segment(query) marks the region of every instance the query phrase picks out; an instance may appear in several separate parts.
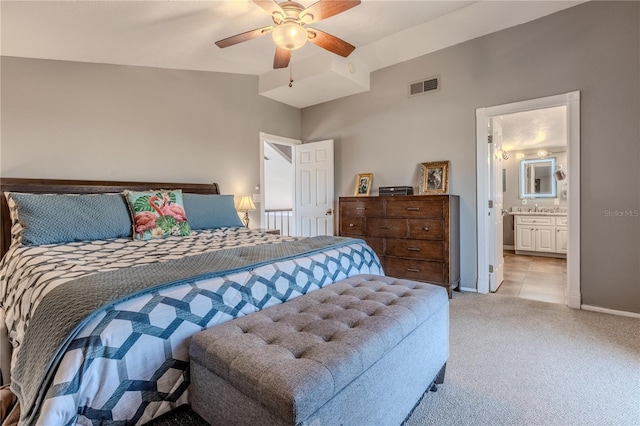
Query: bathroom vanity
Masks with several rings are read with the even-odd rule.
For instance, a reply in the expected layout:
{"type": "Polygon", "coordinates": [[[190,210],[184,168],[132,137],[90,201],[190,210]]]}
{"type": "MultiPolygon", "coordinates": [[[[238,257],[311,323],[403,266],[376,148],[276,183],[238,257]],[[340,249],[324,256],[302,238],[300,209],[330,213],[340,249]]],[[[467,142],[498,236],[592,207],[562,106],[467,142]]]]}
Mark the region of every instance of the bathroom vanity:
{"type": "Polygon", "coordinates": [[[514,215],[515,235],[515,254],[522,254],[559,257],[566,257],[567,249],[567,214],[564,212],[509,212],[514,215]]]}

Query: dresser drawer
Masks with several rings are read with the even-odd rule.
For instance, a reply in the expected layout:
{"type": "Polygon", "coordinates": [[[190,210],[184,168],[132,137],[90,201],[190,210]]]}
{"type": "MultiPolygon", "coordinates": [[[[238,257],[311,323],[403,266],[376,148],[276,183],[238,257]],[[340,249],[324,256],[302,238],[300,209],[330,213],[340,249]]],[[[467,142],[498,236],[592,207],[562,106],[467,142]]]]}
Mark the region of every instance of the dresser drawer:
{"type": "Polygon", "coordinates": [[[523,225],[555,225],[555,218],[551,216],[516,216],[516,224],[523,225]]]}
{"type": "Polygon", "coordinates": [[[386,241],[385,255],[417,259],[423,259],[443,261],[444,259],[444,243],[441,241],[417,240],[388,238],[386,241]]]}
{"type": "Polygon", "coordinates": [[[428,261],[424,260],[402,259],[385,256],[384,267],[386,276],[431,282],[437,284],[445,284],[445,270],[443,262],[428,261]]]}
{"type": "Polygon", "coordinates": [[[380,258],[383,256],[384,248],[383,242],[383,238],[373,237],[363,237],[363,238],[366,242],[375,252],[380,258]]]}
{"type": "Polygon", "coordinates": [[[348,201],[340,201],[340,214],[344,216],[359,216],[363,217],[382,216],[384,215],[384,210],[383,201],[367,199],[366,200],[348,201]]]}
{"type": "Polygon", "coordinates": [[[444,220],[431,220],[411,219],[408,221],[409,225],[409,238],[421,239],[440,240],[444,238],[444,220]]]}
{"type": "Polygon", "coordinates": [[[567,226],[568,222],[567,217],[565,216],[557,216],[555,219],[555,224],[558,226],[567,226]]]}
{"type": "Polygon", "coordinates": [[[442,201],[438,200],[410,200],[400,203],[388,202],[386,208],[386,213],[387,217],[425,218],[444,218],[444,205],[442,201]]]}
{"type": "Polygon", "coordinates": [[[340,218],[340,235],[359,236],[365,235],[364,228],[365,228],[364,221],[363,217],[344,216],[340,218]]]}
{"type": "Polygon", "coordinates": [[[396,219],[374,218],[368,218],[366,221],[366,235],[377,237],[407,237],[407,219],[396,219]]]}

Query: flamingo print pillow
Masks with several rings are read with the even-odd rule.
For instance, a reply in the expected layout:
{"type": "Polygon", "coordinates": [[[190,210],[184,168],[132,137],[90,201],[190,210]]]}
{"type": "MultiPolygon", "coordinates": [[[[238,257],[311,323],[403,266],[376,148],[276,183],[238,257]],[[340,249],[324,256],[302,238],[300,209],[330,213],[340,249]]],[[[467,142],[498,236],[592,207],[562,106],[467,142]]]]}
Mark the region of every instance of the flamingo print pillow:
{"type": "Polygon", "coordinates": [[[184,208],[181,190],[149,191],[145,192],[123,191],[133,216],[133,240],[147,240],[172,236],[188,236],[191,231],[184,208]]]}

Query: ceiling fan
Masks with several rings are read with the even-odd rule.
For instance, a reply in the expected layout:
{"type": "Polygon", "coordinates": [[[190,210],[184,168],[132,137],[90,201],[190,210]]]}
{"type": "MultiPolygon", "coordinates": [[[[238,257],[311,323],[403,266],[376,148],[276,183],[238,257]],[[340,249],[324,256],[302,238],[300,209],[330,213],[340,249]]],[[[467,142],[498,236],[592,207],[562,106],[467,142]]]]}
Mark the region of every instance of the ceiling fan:
{"type": "Polygon", "coordinates": [[[272,15],[274,25],[267,26],[232,36],[216,42],[217,47],[224,48],[271,33],[276,46],[273,69],[286,68],[289,64],[292,51],[301,48],[308,40],[320,47],[344,57],[349,56],[355,47],[345,41],[325,32],[312,28],[305,28],[306,25],[325,19],[350,9],[360,4],[361,0],[321,0],[306,8],[297,2],[290,0],[279,3],[274,0],[252,0],[259,6],[272,15]]]}

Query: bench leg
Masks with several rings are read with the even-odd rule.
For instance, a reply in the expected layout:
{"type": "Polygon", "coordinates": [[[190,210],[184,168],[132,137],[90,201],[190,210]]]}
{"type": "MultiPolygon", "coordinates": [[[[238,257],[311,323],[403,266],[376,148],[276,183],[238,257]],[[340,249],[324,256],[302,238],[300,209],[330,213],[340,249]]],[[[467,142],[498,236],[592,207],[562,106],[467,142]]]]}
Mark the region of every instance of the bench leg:
{"type": "Polygon", "coordinates": [[[434,383],[437,384],[443,384],[444,382],[445,373],[446,369],[446,362],[442,367],[441,369],[434,380],[434,383]]]}
{"type": "Polygon", "coordinates": [[[444,379],[446,368],[446,363],[445,363],[436,376],[433,381],[428,388],[428,391],[433,392],[437,392],[438,388],[437,389],[437,385],[442,384],[444,383],[444,379]]]}

